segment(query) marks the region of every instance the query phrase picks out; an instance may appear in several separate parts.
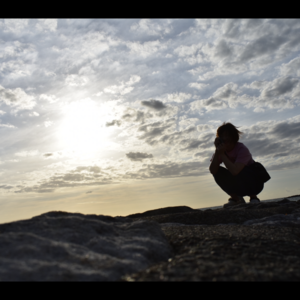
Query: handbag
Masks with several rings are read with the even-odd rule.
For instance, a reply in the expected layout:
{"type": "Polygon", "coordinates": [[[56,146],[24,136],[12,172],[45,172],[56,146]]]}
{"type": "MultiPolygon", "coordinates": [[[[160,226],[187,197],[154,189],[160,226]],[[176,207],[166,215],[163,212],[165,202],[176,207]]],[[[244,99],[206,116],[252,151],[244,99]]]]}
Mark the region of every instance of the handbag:
{"type": "Polygon", "coordinates": [[[253,166],[257,173],[258,179],[263,182],[267,182],[271,178],[269,174],[261,163],[257,162],[256,161],[253,165],[253,166]]]}

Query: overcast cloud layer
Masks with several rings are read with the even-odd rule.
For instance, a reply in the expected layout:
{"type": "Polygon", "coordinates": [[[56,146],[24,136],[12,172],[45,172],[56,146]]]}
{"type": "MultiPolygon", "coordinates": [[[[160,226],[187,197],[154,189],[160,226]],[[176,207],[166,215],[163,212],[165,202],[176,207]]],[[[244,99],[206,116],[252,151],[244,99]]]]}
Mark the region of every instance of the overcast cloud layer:
{"type": "Polygon", "coordinates": [[[300,21],[291,19],[211,20],[172,19],[152,20],[141,19],[93,20],[61,20],[6,19],[0,21],[0,127],[1,135],[0,156],[0,190],[1,194],[30,193],[54,193],[63,188],[90,186],[91,192],[93,187],[127,181],[148,179],[207,175],[211,157],[214,151],[213,143],[217,127],[225,121],[233,122],[244,133],[240,141],[248,147],[255,160],[264,164],[268,170],[300,168],[300,21]]]}

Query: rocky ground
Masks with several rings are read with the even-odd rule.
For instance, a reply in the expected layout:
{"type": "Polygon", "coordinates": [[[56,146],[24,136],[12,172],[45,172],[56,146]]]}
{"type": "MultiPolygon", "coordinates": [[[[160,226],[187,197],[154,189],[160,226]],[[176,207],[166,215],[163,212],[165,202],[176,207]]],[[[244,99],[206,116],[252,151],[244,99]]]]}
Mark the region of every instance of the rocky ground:
{"type": "Polygon", "coordinates": [[[26,220],[0,224],[0,281],[209,281],[300,281],[300,201],[291,201],[285,199],[281,201],[256,204],[243,204],[228,208],[200,211],[184,206],[163,208],[125,217],[114,217],[99,215],[88,215],[60,212],[51,212],[26,220]]]}
{"type": "Polygon", "coordinates": [[[163,230],[172,249],[172,258],[166,261],[129,276],[123,277],[123,281],[300,281],[300,201],[294,202],[287,200],[282,201],[256,204],[245,204],[225,209],[210,210],[158,215],[157,212],[151,216],[139,217],[136,219],[152,220],[160,223],[163,230]]]}

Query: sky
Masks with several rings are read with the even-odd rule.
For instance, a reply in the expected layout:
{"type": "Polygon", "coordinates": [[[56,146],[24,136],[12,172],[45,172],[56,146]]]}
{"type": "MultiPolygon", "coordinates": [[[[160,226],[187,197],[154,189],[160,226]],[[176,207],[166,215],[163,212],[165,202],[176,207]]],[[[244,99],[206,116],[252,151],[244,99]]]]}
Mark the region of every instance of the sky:
{"type": "Polygon", "coordinates": [[[168,206],[186,206],[198,208],[222,205],[228,201],[229,196],[218,187],[209,171],[210,160],[215,150],[214,142],[217,128],[224,122],[230,122],[243,132],[240,140],[250,151],[254,160],[263,164],[271,177],[258,197],[263,200],[300,194],[299,180],[300,162],[300,19],[0,19],[0,223],[25,219],[54,210],[90,214],[120,216],[168,206]]]}

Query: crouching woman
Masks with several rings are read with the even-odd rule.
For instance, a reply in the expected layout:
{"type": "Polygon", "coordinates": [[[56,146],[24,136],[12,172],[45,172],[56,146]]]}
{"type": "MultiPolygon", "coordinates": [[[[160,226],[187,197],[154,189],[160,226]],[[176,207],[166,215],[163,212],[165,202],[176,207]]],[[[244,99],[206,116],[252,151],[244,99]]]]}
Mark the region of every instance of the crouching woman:
{"type": "Polygon", "coordinates": [[[214,155],[213,155],[209,169],[215,180],[222,190],[227,193],[230,197],[224,207],[245,203],[243,196],[250,196],[250,203],[259,203],[260,201],[257,195],[264,189],[264,182],[270,179],[269,175],[261,164],[254,161],[248,148],[242,143],[238,142],[239,138],[242,133],[233,124],[224,122],[217,130],[216,137],[214,144],[216,148],[214,155]],[[225,164],[226,168],[220,166],[221,162],[225,164]]]}

